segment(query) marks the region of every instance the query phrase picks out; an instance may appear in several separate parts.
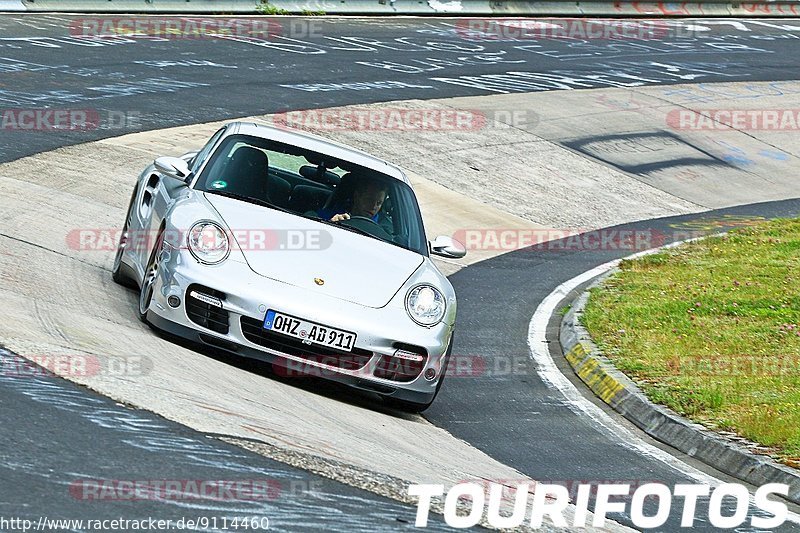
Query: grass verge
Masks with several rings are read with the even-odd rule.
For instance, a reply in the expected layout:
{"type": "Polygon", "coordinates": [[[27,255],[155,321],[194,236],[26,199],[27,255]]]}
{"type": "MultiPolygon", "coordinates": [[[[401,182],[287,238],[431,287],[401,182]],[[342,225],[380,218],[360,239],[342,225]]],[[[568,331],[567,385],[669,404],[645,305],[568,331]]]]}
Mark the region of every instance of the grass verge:
{"type": "Polygon", "coordinates": [[[668,406],[679,413],[710,428],[732,432],[760,444],[785,463],[800,469],[800,219],[780,219],[733,231],[726,235],[692,243],[635,260],[622,262],[619,273],[610,278],[604,285],[593,290],[582,320],[595,341],[616,366],[634,380],[652,401],[668,406]]]}

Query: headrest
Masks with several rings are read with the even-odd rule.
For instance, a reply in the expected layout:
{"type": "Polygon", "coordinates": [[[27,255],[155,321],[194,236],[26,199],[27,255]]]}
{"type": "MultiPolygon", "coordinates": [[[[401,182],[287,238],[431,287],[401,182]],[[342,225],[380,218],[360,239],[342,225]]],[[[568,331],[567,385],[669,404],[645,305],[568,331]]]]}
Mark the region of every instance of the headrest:
{"type": "Polygon", "coordinates": [[[268,166],[268,156],[262,151],[256,148],[248,146],[242,146],[235,151],[231,159],[231,164],[236,166],[240,165],[257,168],[263,168],[264,172],[266,173],[268,166]]]}
{"type": "Polygon", "coordinates": [[[330,171],[324,169],[324,167],[317,167],[310,165],[307,165],[300,167],[299,172],[304,178],[320,183],[330,185],[338,185],[342,179],[338,175],[330,171]]]}

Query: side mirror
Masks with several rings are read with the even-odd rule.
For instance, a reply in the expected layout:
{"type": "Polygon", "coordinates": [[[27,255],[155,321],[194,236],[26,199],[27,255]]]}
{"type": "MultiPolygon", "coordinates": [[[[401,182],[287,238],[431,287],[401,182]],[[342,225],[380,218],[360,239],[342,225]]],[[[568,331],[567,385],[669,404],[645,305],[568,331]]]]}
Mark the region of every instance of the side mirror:
{"type": "Polygon", "coordinates": [[[461,243],[447,236],[439,236],[430,242],[430,250],[432,254],[448,258],[458,259],[464,257],[466,254],[466,249],[461,243]]]}
{"type": "Polygon", "coordinates": [[[183,159],[175,157],[161,157],[154,160],[154,165],[159,172],[171,178],[179,180],[186,183],[191,173],[188,163],[183,159]]]}

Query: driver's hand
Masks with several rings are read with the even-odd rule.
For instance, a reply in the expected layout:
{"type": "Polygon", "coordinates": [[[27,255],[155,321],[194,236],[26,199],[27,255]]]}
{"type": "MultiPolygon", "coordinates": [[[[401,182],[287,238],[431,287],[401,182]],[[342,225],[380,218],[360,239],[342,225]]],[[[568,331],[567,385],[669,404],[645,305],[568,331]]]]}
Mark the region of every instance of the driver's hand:
{"type": "Polygon", "coordinates": [[[347,213],[343,213],[341,214],[337,214],[333,216],[330,220],[332,222],[337,222],[350,219],[350,215],[347,213]]]}

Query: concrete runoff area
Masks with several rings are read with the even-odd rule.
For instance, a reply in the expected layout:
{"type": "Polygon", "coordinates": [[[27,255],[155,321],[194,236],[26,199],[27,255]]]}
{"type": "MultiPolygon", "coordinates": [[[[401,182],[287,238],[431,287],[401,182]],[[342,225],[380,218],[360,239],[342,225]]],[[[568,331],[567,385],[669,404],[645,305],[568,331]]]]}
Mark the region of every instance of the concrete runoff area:
{"type": "MultiPolygon", "coordinates": [[[[554,91],[537,94],[521,102],[517,94],[453,98],[447,104],[464,109],[477,109],[490,113],[496,110],[520,109],[536,114],[536,120],[520,121],[514,127],[561,146],[584,158],[604,164],[612,174],[614,201],[624,198],[618,209],[629,212],[643,188],[667,193],[665,198],[651,191],[649,199],[673,202],[674,215],[682,209],[714,209],[749,203],[780,200],[799,196],[796,178],[798,169],[796,139],[799,128],[797,106],[800,101],[800,81],[785,82],[689,84],[604,90],[554,91]],[[621,181],[619,171],[626,176],[621,181]]],[[[569,175],[572,169],[559,160],[550,164],[557,170],[553,177],[574,188],[560,188],[553,203],[560,210],[571,203],[584,200],[580,187],[589,193],[593,184],[603,195],[607,183],[591,181],[596,175],[582,179],[569,175]]],[[[544,223],[538,216],[531,217],[506,197],[500,205],[510,212],[544,223]]],[[[605,209],[604,196],[600,196],[588,203],[593,218],[605,209]]],[[[531,195],[537,191],[536,170],[528,182],[531,195]]]]}
{"type": "MultiPolygon", "coordinates": [[[[229,358],[213,358],[161,338],[135,320],[136,295],[114,284],[109,276],[114,251],[82,251],[69,244],[66,237],[75,229],[120,229],[135,177],[156,155],[176,155],[199,147],[220,124],[215,123],[134,134],[31,156],[0,166],[1,228],[0,270],[3,280],[0,295],[15,312],[0,324],[0,342],[23,357],[44,354],[90,354],[99,357],[142,355],[148,361],[149,371],[138,376],[64,376],[114,399],[155,412],[200,431],[259,441],[313,458],[318,457],[416,483],[454,484],[464,480],[521,479],[525,476],[417,416],[388,416],[373,407],[372,399],[322,393],[237,368],[229,358]]],[[[318,132],[409,168],[421,203],[429,236],[452,234],[464,228],[509,229],[575,228],[585,230],[656,217],[702,211],[708,208],[797,195],[794,187],[779,176],[798,164],[790,158],[778,174],[774,162],[743,169],[703,145],[705,132],[681,131],[667,132],[678,139],[653,160],[648,149],[635,169],[638,155],[616,160],[606,150],[601,157],[588,148],[615,135],[637,138],[664,130],[663,121],[677,103],[626,111],[606,104],[630,100],[631,89],[604,89],[460,98],[425,102],[426,106],[472,109],[533,109],[540,116],[536,124],[504,124],[463,132],[426,132],[324,131],[318,132]],[[727,161],[724,167],[744,192],[712,199],[705,188],[707,168],[722,172],[699,156],[687,158],[675,152],[682,143],[703,148],[711,160],[727,161]],[[678,156],[689,160],[685,166],[698,174],[691,181],[679,166],[662,164],[678,156]],[[661,162],[656,180],[651,165],[661,162]]],[[[743,151],[772,149],[791,154],[781,132],[725,131],[730,144],[743,151]]],[[[442,268],[449,273],[468,262],[488,258],[500,251],[479,250],[442,268]]],[[[660,99],[676,86],[635,89],[636,99],[660,99]]],[[[765,100],[765,105],[792,109],[792,95],[765,100]]],[[[421,105],[414,101],[380,105],[413,107],[421,105]]],[[[719,84],[734,91],[738,84],[719,84]]],[[[713,173],[707,178],[712,185],[718,177],[713,173]]]]}

